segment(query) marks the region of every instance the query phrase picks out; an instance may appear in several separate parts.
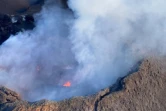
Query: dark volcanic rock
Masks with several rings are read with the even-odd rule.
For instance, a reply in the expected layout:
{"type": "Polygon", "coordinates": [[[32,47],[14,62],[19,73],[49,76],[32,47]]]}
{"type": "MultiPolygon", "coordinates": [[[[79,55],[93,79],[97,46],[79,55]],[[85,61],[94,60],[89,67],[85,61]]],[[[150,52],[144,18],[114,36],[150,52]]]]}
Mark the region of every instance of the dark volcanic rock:
{"type": "MultiPolygon", "coordinates": [[[[42,8],[42,7],[46,0],[0,0],[0,14],[11,14],[9,15],[15,14],[13,15],[27,14],[31,15],[35,13],[40,12],[40,11],[42,8]]],[[[68,0],[56,0],[54,1],[58,1],[63,8],[68,8],[67,1],[68,0]]]]}
{"type": "Polygon", "coordinates": [[[34,26],[34,20],[33,16],[29,15],[25,15],[23,16],[19,15],[13,16],[2,14],[0,14],[0,44],[1,44],[6,40],[8,39],[10,35],[14,35],[18,32],[25,30],[29,30],[34,28],[35,24],[34,26]]]}
{"type": "MultiPolygon", "coordinates": [[[[16,1],[10,0],[1,0],[0,3],[0,43],[1,45],[4,41],[8,39],[10,35],[14,35],[18,32],[22,31],[23,30],[33,29],[34,27],[34,19],[32,15],[32,14],[36,13],[40,11],[43,4],[44,4],[45,0],[14,0],[16,1]],[[11,15],[14,14],[13,16],[11,15]]],[[[63,8],[68,8],[67,1],[68,0],[58,0],[58,1],[63,8]]]]}
{"type": "Polygon", "coordinates": [[[139,69],[139,71],[132,74],[122,80],[121,80],[117,82],[122,82],[124,83],[122,89],[115,92],[114,90],[115,86],[110,87],[105,89],[97,94],[91,96],[83,97],[77,97],[62,101],[58,102],[56,102],[44,100],[38,102],[30,103],[17,99],[16,93],[12,94],[13,91],[8,90],[8,94],[4,93],[5,88],[4,87],[0,88],[1,100],[1,105],[0,110],[3,111],[57,111],[165,111],[166,107],[166,98],[165,100],[166,94],[166,59],[162,58],[158,59],[151,58],[149,59],[144,60],[139,69]],[[12,102],[7,102],[7,97],[13,98],[15,99],[8,99],[12,102]]]}
{"type": "Polygon", "coordinates": [[[16,14],[18,10],[24,10],[22,9],[26,10],[29,6],[29,2],[28,4],[27,0],[0,0],[0,13],[7,14],[16,14]]]}
{"type": "Polygon", "coordinates": [[[41,9],[42,4],[43,6],[43,2],[41,2],[45,0],[31,0],[33,1],[29,0],[0,0],[0,13],[3,14],[11,14],[9,15],[13,14],[17,15],[24,14],[32,14],[40,11],[41,9]],[[34,1],[36,2],[31,2],[34,1]]]}

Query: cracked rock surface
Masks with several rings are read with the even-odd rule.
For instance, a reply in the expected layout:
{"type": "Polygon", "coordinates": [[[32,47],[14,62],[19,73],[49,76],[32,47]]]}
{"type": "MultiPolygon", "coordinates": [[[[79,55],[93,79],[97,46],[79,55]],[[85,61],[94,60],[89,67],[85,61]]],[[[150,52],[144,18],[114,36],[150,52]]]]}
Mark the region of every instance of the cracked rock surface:
{"type": "Polygon", "coordinates": [[[138,71],[118,81],[117,82],[121,83],[122,87],[122,89],[115,91],[114,86],[104,89],[95,95],[83,97],[77,97],[69,99],[64,100],[59,102],[44,100],[32,103],[25,101],[21,100],[19,95],[16,93],[4,87],[0,87],[0,110],[3,111],[165,111],[166,107],[166,98],[165,100],[166,94],[166,59],[164,58],[156,59],[158,58],[150,58],[145,60],[144,60],[140,66],[138,71]]]}

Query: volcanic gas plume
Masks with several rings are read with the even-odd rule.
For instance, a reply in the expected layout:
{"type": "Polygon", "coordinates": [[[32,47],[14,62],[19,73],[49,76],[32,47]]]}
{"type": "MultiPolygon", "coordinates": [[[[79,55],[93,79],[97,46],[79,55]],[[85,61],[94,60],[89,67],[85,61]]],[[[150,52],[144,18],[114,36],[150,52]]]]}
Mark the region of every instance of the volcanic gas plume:
{"type": "Polygon", "coordinates": [[[166,10],[165,6],[166,2],[165,0],[148,0],[144,1],[132,0],[79,0],[69,0],[68,5],[70,9],[65,9],[59,6],[59,0],[47,0],[41,12],[35,15],[36,27],[31,31],[26,31],[18,33],[16,36],[12,36],[4,43],[0,46],[0,84],[8,87],[18,92],[26,99],[32,101],[46,98],[44,99],[60,100],[74,96],[91,94],[114,83],[119,77],[125,76],[136,63],[145,57],[155,55],[162,56],[166,54],[165,46],[166,40],[165,38],[166,34],[166,10]]]}

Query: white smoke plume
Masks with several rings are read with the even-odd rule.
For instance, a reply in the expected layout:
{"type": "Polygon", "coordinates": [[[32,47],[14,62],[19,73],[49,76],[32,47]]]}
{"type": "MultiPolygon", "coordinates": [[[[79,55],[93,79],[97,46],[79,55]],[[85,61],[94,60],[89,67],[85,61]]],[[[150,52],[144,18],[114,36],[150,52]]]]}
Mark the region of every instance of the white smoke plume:
{"type": "Polygon", "coordinates": [[[124,77],[138,61],[147,56],[151,56],[152,54],[165,55],[166,31],[166,9],[165,7],[166,1],[162,0],[155,1],[153,0],[140,1],[136,0],[89,0],[69,0],[68,4],[71,10],[64,9],[59,6],[58,0],[48,0],[45,4],[41,12],[35,16],[36,24],[36,28],[31,31],[26,31],[10,37],[0,48],[0,84],[6,86],[19,92],[26,99],[32,101],[42,99],[47,99],[60,100],[74,96],[91,94],[114,83],[119,77],[124,77]],[[67,81],[71,81],[71,87],[67,88],[62,85],[67,81]]]}
{"type": "Polygon", "coordinates": [[[73,51],[80,66],[75,79],[79,78],[90,79],[92,82],[92,84],[96,84],[96,87],[102,86],[106,86],[112,83],[119,77],[125,75],[136,62],[147,56],[151,56],[153,54],[164,55],[165,53],[166,19],[165,21],[166,16],[165,15],[166,9],[164,5],[166,1],[162,0],[154,1],[155,0],[140,1],[136,0],[132,1],[128,0],[107,0],[103,1],[99,0],[90,0],[92,1],[84,0],[70,0],[69,5],[75,13],[77,19],[75,20],[73,28],[71,32],[71,40],[73,44],[73,51]]]}

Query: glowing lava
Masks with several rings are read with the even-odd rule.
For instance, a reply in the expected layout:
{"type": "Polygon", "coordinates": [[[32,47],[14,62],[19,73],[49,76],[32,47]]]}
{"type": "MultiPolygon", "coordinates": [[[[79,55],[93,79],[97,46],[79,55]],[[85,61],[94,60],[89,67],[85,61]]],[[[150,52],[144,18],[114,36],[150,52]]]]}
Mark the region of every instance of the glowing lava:
{"type": "Polygon", "coordinates": [[[69,82],[67,82],[62,86],[66,87],[70,87],[71,86],[71,82],[67,81],[69,82]]]}

